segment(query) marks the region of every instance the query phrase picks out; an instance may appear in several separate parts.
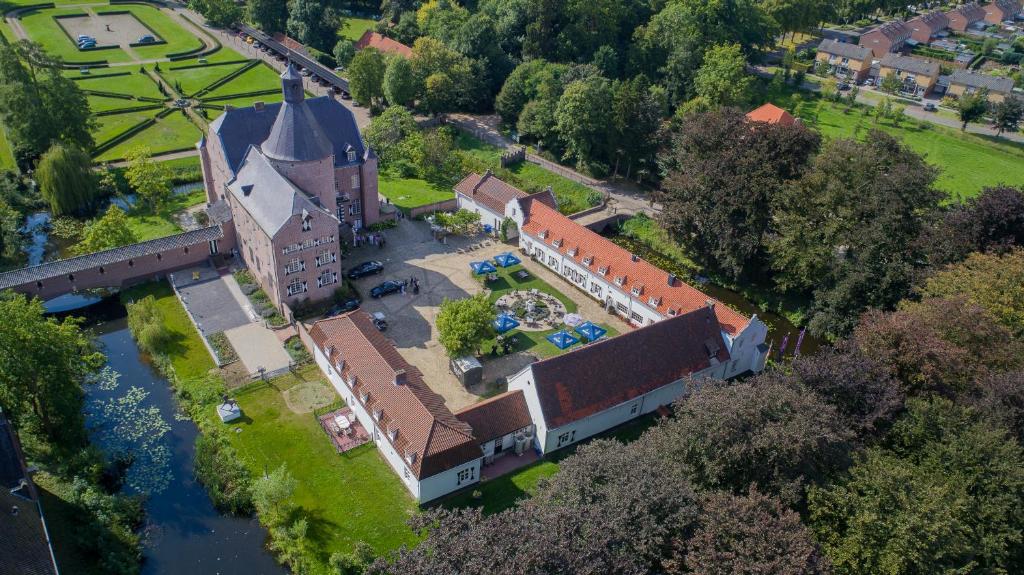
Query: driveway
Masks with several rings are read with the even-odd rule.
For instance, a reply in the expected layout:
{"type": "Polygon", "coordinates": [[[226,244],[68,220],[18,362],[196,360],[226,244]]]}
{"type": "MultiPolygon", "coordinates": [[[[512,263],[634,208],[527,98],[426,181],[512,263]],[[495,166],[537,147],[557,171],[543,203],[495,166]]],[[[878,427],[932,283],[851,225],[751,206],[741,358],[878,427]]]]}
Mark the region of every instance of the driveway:
{"type": "Polygon", "coordinates": [[[251,318],[239,300],[240,292],[228,285],[228,281],[235,282],[231,276],[220,276],[217,271],[207,266],[180,271],[173,274],[173,282],[179,293],[182,302],[191,314],[204,335],[211,335],[251,323],[251,318]]]}
{"type": "Polygon", "coordinates": [[[225,331],[225,335],[231,343],[250,375],[259,373],[260,368],[270,372],[288,367],[291,362],[291,358],[274,331],[267,328],[261,323],[248,323],[248,324],[225,331]]]}

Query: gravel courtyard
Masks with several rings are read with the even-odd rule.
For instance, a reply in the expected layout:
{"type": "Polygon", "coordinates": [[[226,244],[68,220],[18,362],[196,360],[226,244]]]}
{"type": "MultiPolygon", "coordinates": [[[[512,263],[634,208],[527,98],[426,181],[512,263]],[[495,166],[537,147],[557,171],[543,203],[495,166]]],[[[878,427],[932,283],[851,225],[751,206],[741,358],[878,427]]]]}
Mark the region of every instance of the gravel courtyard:
{"type": "Polygon", "coordinates": [[[73,40],[80,35],[87,35],[96,39],[98,46],[107,46],[116,45],[124,47],[136,42],[144,35],[152,35],[158,42],[160,38],[139,21],[133,14],[99,14],[65,18],[61,18],[57,20],[59,24],[73,40]]]}

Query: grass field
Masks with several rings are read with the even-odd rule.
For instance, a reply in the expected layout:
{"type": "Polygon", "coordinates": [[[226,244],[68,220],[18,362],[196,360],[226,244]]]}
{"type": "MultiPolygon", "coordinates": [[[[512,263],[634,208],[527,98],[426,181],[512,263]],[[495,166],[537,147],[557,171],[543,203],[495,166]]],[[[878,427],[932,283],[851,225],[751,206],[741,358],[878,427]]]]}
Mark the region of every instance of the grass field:
{"type": "MultiPolygon", "coordinates": [[[[593,191],[584,185],[548,171],[530,162],[522,162],[508,169],[518,181],[512,183],[531,193],[541,191],[547,187],[551,187],[558,201],[560,211],[565,214],[571,214],[591,207],[588,197],[593,191]]],[[[489,166],[496,169],[500,167],[501,150],[460,131],[456,142],[460,149],[489,166]]]]}
{"type": "Polygon", "coordinates": [[[171,70],[164,68],[158,73],[172,86],[180,85],[183,95],[190,96],[209,85],[241,68],[245,64],[225,64],[177,70],[171,70]]]}
{"type": "Polygon", "coordinates": [[[87,99],[89,103],[90,110],[94,113],[127,108],[148,107],[154,107],[154,113],[164,106],[158,103],[123,98],[89,95],[87,99]]]}
{"type": "MultiPolygon", "coordinates": [[[[127,152],[133,148],[140,146],[147,146],[153,154],[184,149],[194,145],[202,137],[202,131],[178,111],[163,118],[158,119],[156,124],[147,128],[131,138],[108,150],[95,159],[99,161],[110,161],[124,158],[127,152]]],[[[117,118],[122,115],[100,117],[101,120],[108,118],[117,118]]]]}
{"type": "Polygon", "coordinates": [[[309,536],[315,552],[324,562],[332,551],[348,551],[357,541],[364,541],[382,553],[416,541],[416,537],[405,522],[417,512],[417,505],[371,443],[341,455],[337,453],[312,413],[295,413],[288,407],[281,392],[305,380],[322,379],[317,367],[312,366],[297,377],[290,375],[274,380],[273,384],[254,387],[234,395],[246,417],[237,426],[242,432],[229,434],[229,438],[253,473],[258,475],[285,464],[298,483],[293,499],[309,520],[309,536]]]}
{"type": "Polygon", "coordinates": [[[855,108],[847,114],[845,106],[819,100],[804,103],[797,112],[799,116],[828,137],[864,137],[871,128],[879,128],[897,136],[908,146],[925,157],[928,162],[942,169],[936,185],[954,198],[967,198],[977,195],[983,187],[1004,183],[1011,185],[1024,185],[1024,146],[1005,140],[966,133],[929,123],[905,119],[898,128],[888,120],[876,123],[872,118],[861,113],[868,108],[855,108]]]}
{"type": "Polygon", "coordinates": [[[202,99],[208,99],[247,93],[255,91],[275,89],[281,88],[279,74],[267,65],[262,63],[245,72],[209,93],[203,94],[202,99]]]}
{"type": "Polygon", "coordinates": [[[173,218],[174,214],[185,209],[206,202],[205,190],[197,190],[187,194],[175,194],[171,199],[157,214],[147,214],[133,210],[128,215],[128,226],[135,234],[139,241],[145,241],[173,235],[182,231],[173,218]]]}
{"type": "Polygon", "coordinates": [[[76,8],[56,8],[39,10],[29,13],[21,18],[21,24],[31,39],[41,44],[48,53],[54,56],[58,56],[69,63],[103,60],[113,63],[130,62],[131,58],[127,53],[119,48],[85,51],[79,50],[53,17],[60,15],[86,15],[83,10],[76,8]]]}
{"type": "Polygon", "coordinates": [[[16,167],[15,161],[10,143],[7,137],[6,128],[0,123],[0,169],[9,170],[14,170],[16,167]]]}
{"type": "Polygon", "coordinates": [[[366,30],[373,30],[376,24],[375,20],[364,18],[345,17],[342,29],[338,31],[340,36],[351,40],[356,41],[362,37],[366,30]]]}
{"type": "MultiPolygon", "coordinates": [[[[161,99],[166,97],[160,93],[155,82],[146,75],[134,71],[130,74],[107,77],[99,73],[89,75],[87,79],[75,80],[80,89],[108,92],[112,93],[161,99]]],[[[67,73],[68,77],[83,77],[78,71],[74,70],[67,73]]]]}
{"type": "MultiPolygon", "coordinates": [[[[212,100],[203,98],[203,101],[210,104],[223,105],[230,105],[237,108],[250,106],[256,102],[262,102],[267,104],[279,102],[283,100],[283,94],[279,91],[275,91],[274,93],[259,95],[235,97],[229,97],[222,99],[212,100]]],[[[211,118],[215,117],[221,113],[219,110],[210,110],[211,118]]]]}
{"type": "Polygon", "coordinates": [[[151,111],[145,111],[141,112],[131,112],[100,117],[96,118],[97,127],[94,131],[93,136],[97,144],[101,144],[139,123],[147,119],[154,117],[155,112],[151,111]]]}
{"type": "Polygon", "coordinates": [[[128,303],[153,295],[156,300],[157,306],[162,313],[165,327],[169,334],[169,343],[163,350],[169,358],[178,376],[187,379],[206,375],[215,365],[201,338],[188,317],[184,309],[166,281],[147,283],[121,291],[121,302],[128,303]]]}
{"type": "Polygon", "coordinates": [[[402,178],[386,173],[381,173],[379,179],[379,193],[390,200],[392,204],[407,213],[410,209],[455,198],[454,190],[417,178],[402,178]]]}

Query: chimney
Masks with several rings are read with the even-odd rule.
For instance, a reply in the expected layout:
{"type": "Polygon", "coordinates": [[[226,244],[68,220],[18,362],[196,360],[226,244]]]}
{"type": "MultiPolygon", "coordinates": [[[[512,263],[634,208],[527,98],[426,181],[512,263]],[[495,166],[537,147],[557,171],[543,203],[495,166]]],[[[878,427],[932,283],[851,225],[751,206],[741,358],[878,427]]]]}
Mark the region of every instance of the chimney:
{"type": "Polygon", "coordinates": [[[253,103],[253,107],[255,111],[263,111],[265,106],[265,103],[261,101],[258,101],[253,103]]]}
{"type": "Polygon", "coordinates": [[[399,369],[395,371],[395,375],[393,383],[397,386],[404,385],[406,382],[406,373],[404,369],[399,369]]]}
{"type": "Polygon", "coordinates": [[[715,304],[714,300],[708,299],[705,303],[707,307],[713,310],[715,309],[715,304]]]}
{"type": "Polygon", "coordinates": [[[673,273],[669,273],[667,279],[667,285],[671,287],[672,286],[674,286],[676,279],[676,275],[673,273]]]}

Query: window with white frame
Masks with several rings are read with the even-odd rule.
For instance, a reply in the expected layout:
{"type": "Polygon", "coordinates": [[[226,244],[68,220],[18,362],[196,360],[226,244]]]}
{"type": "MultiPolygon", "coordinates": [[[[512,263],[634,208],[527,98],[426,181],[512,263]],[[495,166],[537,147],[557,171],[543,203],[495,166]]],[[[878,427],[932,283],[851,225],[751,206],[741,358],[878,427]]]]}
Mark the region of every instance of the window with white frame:
{"type": "Polygon", "coordinates": [[[634,285],[631,290],[631,292],[634,296],[638,296],[642,295],[643,291],[643,286],[638,284],[639,285],[634,285]]]}
{"type": "Polygon", "coordinates": [[[336,254],[326,249],[321,249],[316,253],[315,263],[316,267],[320,267],[329,263],[333,263],[337,261],[336,254]]]}
{"type": "Polygon", "coordinates": [[[626,280],[626,276],[616,276],[614,279],[614,283],[618,286],[623,286],[626,280]]]}
{"type": "Polygon", "coordinates": [[[305,265],[304,261],[298,258],[294,258],[287,263],[285,267],[285,271],[286,275],[298,272],[305,270],[305,265]]]}
{"type": "Polygon", "coordinates": [[[631,311],[630,318],[634,321],[638,323],[642,323],[643,319],[642,315],[635,311],[631,311]]]}
{"type": "Polygon", "coordinates": [[[349,150],[347,154],[348,162],[352,162],[356,160],[356,151],[354,150],[349,150]]]}
{"type": "Polygon", "coordinates": [[[632,405],[630,409],[630,413],[631,415],[635,415],[638,411],[639,407],[639,403],[636,403],[632,405]]]}
{"type": "Polygon", "coordinates": [[[552,255],[548,257],[548,264],[549,266],[554,268],[556,267],[558,262],[558,258],[556,256],[552,255]]]}
{"type": "Polygon", "coordinates": [[[356,216],[361,215],[361,200],[357,199],[353,199],[350,208],[350,215],[356,216]]]}
{"type": "Polygon", "coordinates": [[[360,175],[357,173],[351,176],[350,181],[350,186],[352,190],[358,190],[360,187],[360,175]]]}
{"type": "Polygon", "coordinates": [[[338,275],[336,272],[332,272],[328,270],[323,272],[317,279],[317,288],[322,287],[327,285],[331,285],[337,283],[338,279],[338,275]]]}
{"type": "Polygon", "coordinates": [[[310,217],[305,217],[302,221],[302,230],[305,231],[311,231],[312,227],[311,224],[312,218],[310,217]]]}
{"type": "Polygon", "coordinates": [[[621,302],[617,302],[616,304],[616,308],[619,312],[624,314],[628,312],[628,309],[626,305],[621,302]]]}
{"type": "Polygon", "coordinates": [[[457,485],[461,485],[461,484],[475,480],[475,467],[471,467],[466,469],[460,470],[457,475],[457,485]]]}
{"type": "Polygon", "coordinates": [[[307,283],[300,278],[296,277],[291,280],[287,286],[287,294],[290,296],[306,292],[308,288],[307,287],[307,283]]]}
{"type": "Polygon", "coordinates": [[[557,447],[560,447],[569,444],[575,440],[575,429],[570,432],[562,433],[558,438],[557,447]]]}

